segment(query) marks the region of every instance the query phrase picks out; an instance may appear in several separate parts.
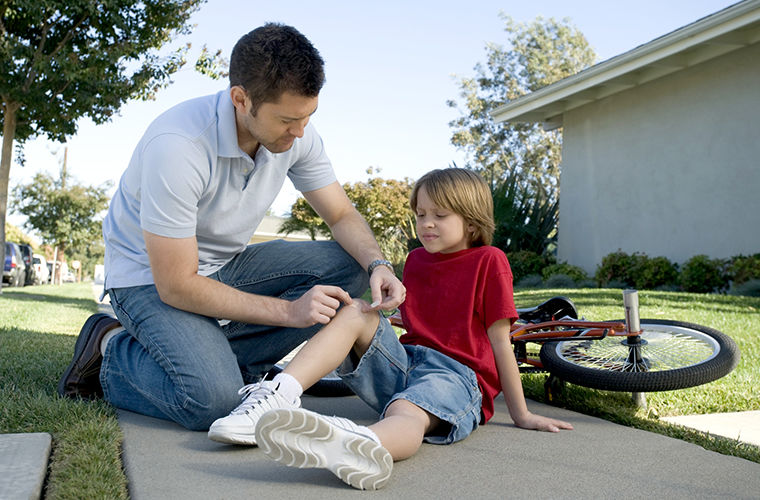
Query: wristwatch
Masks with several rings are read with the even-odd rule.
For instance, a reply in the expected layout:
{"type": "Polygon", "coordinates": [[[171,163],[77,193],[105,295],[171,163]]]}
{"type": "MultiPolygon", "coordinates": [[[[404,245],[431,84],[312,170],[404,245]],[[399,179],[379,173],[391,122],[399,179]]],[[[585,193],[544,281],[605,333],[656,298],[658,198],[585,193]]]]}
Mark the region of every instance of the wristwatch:
{"type": "Polygon", "coordinates": [[[395,273],[395,271],[391,262],[387,260],[383,259],[376,259],[369,264],[367,271],[369,276],[371,276],[376,267],[381,266],[385,266],[395,273]]]}

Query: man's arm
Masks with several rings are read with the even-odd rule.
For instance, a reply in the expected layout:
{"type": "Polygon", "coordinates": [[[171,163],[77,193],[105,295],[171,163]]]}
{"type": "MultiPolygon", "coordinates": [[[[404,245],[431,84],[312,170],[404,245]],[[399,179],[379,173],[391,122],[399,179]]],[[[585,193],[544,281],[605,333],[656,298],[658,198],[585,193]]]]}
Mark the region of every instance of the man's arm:
{"type": "Polygon", "coordinates": [[[277,298],[252,294],[240,291],[217,281],[197,274],[198,268],[198,251],[196,238],[167,238],[143,230],[144,237],[155,284],[162,301],[176,308],[215,318],[221,318],[249,323],[280,326],[305,327],[318,323],[325,324],[334,316],[341,302],[352,303],[351,297],[340,287],[316,285],[300,298],[292,302],[277,298]]]}
{"type": "MultiPolygon", "coordinates": [[[[325,221],[330,228],[336,241],[365,269],[375,260],[384,258],[372,232],[366,222],[353,205],[338,182],[334,182],[326,187],[303,193],[305,198],[314,209],[325,221]]],[[[405,300],[405,289],[392,270],[385,266],[377,266],[370,277],[370,285],[373,303],[381,301],[380,308],[388,310],[393,310],[405,300]]]]}

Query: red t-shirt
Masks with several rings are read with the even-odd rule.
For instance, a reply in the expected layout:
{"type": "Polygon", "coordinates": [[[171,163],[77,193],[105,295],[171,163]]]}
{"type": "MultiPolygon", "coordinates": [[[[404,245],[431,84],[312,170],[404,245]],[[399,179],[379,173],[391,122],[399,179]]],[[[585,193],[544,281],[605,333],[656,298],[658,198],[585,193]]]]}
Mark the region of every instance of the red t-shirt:
{"type": "Polygon", "coordinates": [[[399,338],[403,344],[420,345],[434,349],[470,367],[476,373],[482,396],[482,408],[484,421],[488,421],[494,414],[494,399],[502,390],[487,330],[496,320],[505,319],[515,320],[518,316],[514,305],[511,270],[505,254],[500,249],[490,246],[480,246],[448,254],[430,253],[423,248],[415,249],[408,255],[403,272],[403,282],[407,290],[407,298],[400,308],[406,333],[399,338]]]}

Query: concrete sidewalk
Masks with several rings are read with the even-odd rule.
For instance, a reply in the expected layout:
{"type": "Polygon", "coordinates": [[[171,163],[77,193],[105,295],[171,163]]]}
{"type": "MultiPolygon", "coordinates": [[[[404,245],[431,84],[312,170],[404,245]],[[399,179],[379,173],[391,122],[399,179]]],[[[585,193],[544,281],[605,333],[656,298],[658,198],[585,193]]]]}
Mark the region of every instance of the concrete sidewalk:
{"type": "MultiPolygon", "coordinates": [[[[396,463],[393,476],[383,490],[364,493],[375,498],[395,498],[406,496],[422,499],[475,498],[663,498],[674,499],[733,498],[760,498],[760,464],[708,451],[698,446],[660,435],[614,424],[607,421],[528,400],[529,408],[537,413],[570,421],[576,430],[554,434],[522,430],[512,425],[501,396],[494,419],[463,442],[448,446],[424,445],[418,454],[408,460],[396,463]]],[[[270,460],[256,448],[225,445],[208,440],[205,432],[188,432],[176,424],[119,410],[118,416],[124,435],[124,460],[132,499],[141,499],[304,498],[327,499],[354,498],[361,493],[346,485],[326,470],[288,468],[270,460]]],[[[349,417],[360,423],[372,423],[377,415],[356,397],[338,398],[304,397],[303,406],[323,413],[349,417]]]]}

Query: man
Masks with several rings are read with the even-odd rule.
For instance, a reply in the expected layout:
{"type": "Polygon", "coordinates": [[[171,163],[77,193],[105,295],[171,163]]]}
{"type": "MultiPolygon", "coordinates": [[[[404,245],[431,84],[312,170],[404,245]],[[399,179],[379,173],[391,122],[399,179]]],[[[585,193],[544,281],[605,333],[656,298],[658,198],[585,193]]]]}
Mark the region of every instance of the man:
{"type": "Polygon", "coordinates": [[[230,89],[182,103],[156,118],[138,144],[111,203],[103,227],[106,245],[105,286],[118,320],[102,315],[92,316],[80,331],[73,359],[59,383],[59,392],[64,396],[89,398],[101,395],[115,406],[155,417],[173,420],[189,429],[204,430],[241,402],[237,392],[245,383],[269,393],[278,387],[257,383],[273,364],[329,322],[341,305],[362,294],[369,283],[376,308],[393,309],[403,301],[405,290],[384,258],[368,226],[349,201],[334,174],[319,136],[309,121],[318,104],[318,94],[324,82],[323,59],[309,41],[293,27],[269,23],[242,37],[233,49],[230,62],[230,89]],[[299,243],[276,241],[246,246],[287,176],[330,227],[335,241],[299,243]]]}

